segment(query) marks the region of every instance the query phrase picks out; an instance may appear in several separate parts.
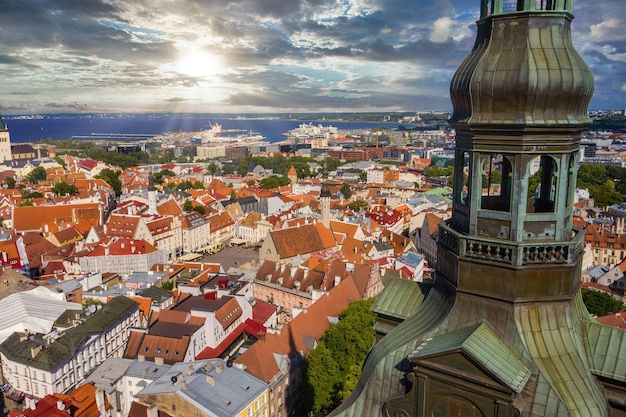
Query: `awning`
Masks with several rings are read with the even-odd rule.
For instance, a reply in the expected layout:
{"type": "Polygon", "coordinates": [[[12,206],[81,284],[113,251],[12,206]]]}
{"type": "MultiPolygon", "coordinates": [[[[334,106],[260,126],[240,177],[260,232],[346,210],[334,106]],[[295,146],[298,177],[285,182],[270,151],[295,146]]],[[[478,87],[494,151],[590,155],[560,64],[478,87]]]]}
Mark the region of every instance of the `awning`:
{"type": "Polygon", "coordinates": [[[245,332],[254,337],[259,338],[260,334],[260,332],[267,333],[267,331],[266,327],[259,323],[251,319],[247,319],[245,322],[246,325],[245,332]]]}
{"type": "Polygon", "coordinates": [[[178,260],[183,261],[194,261],[202,258],[202,255],[197,253],[188,253],[190,254],[186,254],[179,257],[178,260]]]}

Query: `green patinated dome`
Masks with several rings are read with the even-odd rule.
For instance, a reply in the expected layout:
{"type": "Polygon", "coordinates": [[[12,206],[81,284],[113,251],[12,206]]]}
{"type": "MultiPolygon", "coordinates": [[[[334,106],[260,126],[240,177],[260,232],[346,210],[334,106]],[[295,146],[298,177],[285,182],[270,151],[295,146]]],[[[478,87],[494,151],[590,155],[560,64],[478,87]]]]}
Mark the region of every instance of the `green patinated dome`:
{"type": "Polygon", "coordinates": [[[587,65],[573,47],[570,29],[572,15],[565,11],[519,11],[488,16],[478,21],[478,33],[474,49],[456,72],[451,83],[451,96],[455,112],[450,120],[452,124],[465,123],[472,125],[500,124],[532,126],[589,124],[587,109],[594,90],[594,79],[587,65]]]}

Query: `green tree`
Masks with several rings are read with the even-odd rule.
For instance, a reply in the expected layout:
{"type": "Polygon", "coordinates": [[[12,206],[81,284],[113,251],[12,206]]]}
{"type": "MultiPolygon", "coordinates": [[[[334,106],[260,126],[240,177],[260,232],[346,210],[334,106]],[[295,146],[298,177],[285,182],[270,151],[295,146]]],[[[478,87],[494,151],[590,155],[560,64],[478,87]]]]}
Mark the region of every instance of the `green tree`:
{"type": "Polygon", "coordinates": [[[169,291],[173,290],[174,286],[174,281],[172,280],[167,280],[169,281],[162,282],[161,285],[161,289],[169,291]]]}
{"type": "Polygon", "coordinates": [[[360,199],[358,199],[348,204],[347,207],[356,212],[360,212],[368,207],[368,205],[367,201],[360,199]]]}
{"type": "Polygon", "coordinates": [[[5,183],[8,189],[14,189],[16,184],[16,182],[14,178],[12,177],[6,177],[5,179],[5,183]]]}
{"type": "Polygon", "coordinates": [[[186,200],[183,204],[183,210],[187,212],[189,212],[193,211],[193,204],[191,200],[186,200]]]}
{"type": "Polygon", "coordinates": [[[352,193],[351,188],[349,184],[345,182],[343,182],[340,190],[341,192],[344,196],[344,198],[349,199],[352,195],[352,193]]]}
{"type": "MultiPolygon", "coordinates": [[[[615,183],[612,179],[607,179],[603,184],[595,189],[593,194],[594,202],[597,207],[604,207],[616,204],[623,202],[623,195],[616,191],[615,187],[615,183]]],[[[591,194],[591,188],[590,191],[591,194]]]]}
{"type": "Polygon", "coordinates": [[[217,172],[219,168],[218,165],[213,162],[209,164],[207,168],[209,172],[211,175],[215,175],[217,172]]]}
{"type": "Polygon", "coordinates": [[[45,180],[47,177],[46,171],[44,167],[40,166],[35,168],[31,171],[31,172],[27,174],[26,178],[29,183],[36,184],[40,181],[45,180]]]}
{"type": "Polygon", "coordinates": [[[73,184],[69,184],[65,182],[60,182],[56,184],[55,184],[52,190],[53,193],[58,196],[65,195],[73,195],[77,194],[77,187],[73,184]]]}
{"type": "Polygon", "coordinates": [[[26,206],[33,206],[33,202],[31,198],[26,198],[28,199],[24,199],[17,205],[21,207],[26,206]]]}
{"type": "Polygon", "coordinates": [[[237,175],[244,177],[248,174],[248,167],[246,162],[244,161],[245,162],[240,162],[236,170],[237,175]]]}
{"type": "Polygon", "coordinates": [[[304,363],[304,375],[302,398],[304,410],[309,411],[318,412],[329,409],[335,405],[335,398],[336,386],[340,378],[340,373],[338,364],[330,349],[328,349],[322,340],[307,356],[304,363]]]}
{"type": "Polygon", "coordinates": [[[162,183],[164,177],[166,176],[171,177],[175,177],[176,175],[174,172],[168,169],[164,169],[153,174],[153,178],[155,183],[159,184],[162,183]]]}
{"type": "Polygon", "coordinates": [[[194,211],[202,215],[204,215],[206,214],[206,210],[204,206],[199,205],[194,207],[193,206],[193,211],[194,211]]]}
{"type": "Polygon", "coordinates": [[[83,309],[87,309],[90,306],[94,305],[95,306],[103,306],[104,304],[103,302],[93,298],[84,298],[82,305],[83,309]]]}
{"type": "Polygon", "coordinates": [[[274,175],[269,177],[261,179],[259,183],[262,188],[268,189],[272,189],[277,188],[281,186],[288,185],[290,182],[289,178],[282,176],[278,176],[274,175]]]}
{"type": "Polygon", "coordinates": [[[339,314],[339,321],[326,331],[317,347],[311,351],[305,360],[303,391],[305,412],[315,412],[326,411],[348,397],[359,379],[363,363],[375,340],[374,326],[376,321],[375,316],[371,309],[375,299],[354,301],[339,314]]]}
{"type": "Polygon", "coordinates": [[[618,311],[624,308],[623,302],[615,299],[608,294],[584,288],[582,290],[582,295],[583,301],[590,313],[599,316],[604,316],[614,311],[618,311]]]}
{"type": "Polygon", "coordinates": [[[43,194],[41,192],[37,191],[33,191],[29,189],[24,189],[22,192],[22,198],[25,200],[31,200],[34,198],[42,198],[43,194]]]}
{"type": "Polygon", "coordinates": [[[454,168],[452,166],[444,168],[432,165],[431,165],[424,170],[424,175],[427,177],[448,177],[452,175],[453,175],[453,170],[454,168]]]}
{"type": "Polygon", "coordinates": [[[67,166],[64,160],[59,156],[55,156],[53,159],[58,163],[65,169],[67,166]]]}
{"type": "Polygon", "coordinates": [[[121,180],[119,179],[120,171],[114,171],[109,168],[103,168],[98,175],[95,175],[95,178],[104,180],[108,184],[112,187],[116,195],[121,195],[121,180]]]}

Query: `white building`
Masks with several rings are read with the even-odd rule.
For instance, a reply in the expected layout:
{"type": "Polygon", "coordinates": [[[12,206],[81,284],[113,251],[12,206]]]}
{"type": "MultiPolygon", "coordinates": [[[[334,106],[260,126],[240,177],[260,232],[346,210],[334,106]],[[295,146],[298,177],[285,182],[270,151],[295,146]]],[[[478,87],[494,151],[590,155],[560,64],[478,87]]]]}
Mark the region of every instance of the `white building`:
{"type": "Polygon", "coordinates": [[[57,321],[67,322],[67,327],[58,326],[49,334],[14,333],[0,345],[0,354],[4,379],[12,388],[22,391],[27,395],[39,399],[51,393],[65,393],[81,385],[89,373],[109,357],[121,357],[132,327],[139,323],[139,311],[137,303],[125,297],[117,297],[97,311],[93,310],[84,312],[69,312],[57,321]]]}

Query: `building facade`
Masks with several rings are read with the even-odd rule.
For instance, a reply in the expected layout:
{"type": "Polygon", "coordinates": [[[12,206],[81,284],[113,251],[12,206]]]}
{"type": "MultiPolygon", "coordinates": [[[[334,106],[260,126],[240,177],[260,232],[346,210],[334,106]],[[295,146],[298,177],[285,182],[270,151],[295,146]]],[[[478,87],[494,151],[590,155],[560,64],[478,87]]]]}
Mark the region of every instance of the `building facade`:
{"type": "Polygon", "coordinates": [[[7,384],[31,397],[40,399],[51,393],[64,393],[76,388],[84,382],[87,375],[109,357],[121,357],[132,327],[139,323],[139,311],[137,303],[125,297],[117,297],[100,309],[88,315],[77,312],[70,312],[57,320],[57,326],[48,334],[13,333],[0,347],[3,376],[7,384]]]}

